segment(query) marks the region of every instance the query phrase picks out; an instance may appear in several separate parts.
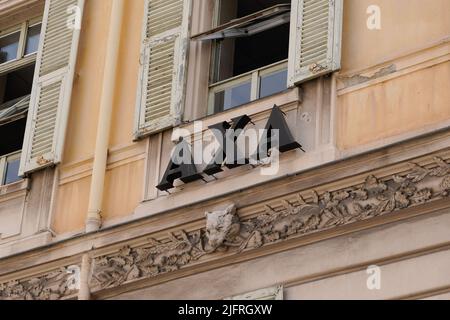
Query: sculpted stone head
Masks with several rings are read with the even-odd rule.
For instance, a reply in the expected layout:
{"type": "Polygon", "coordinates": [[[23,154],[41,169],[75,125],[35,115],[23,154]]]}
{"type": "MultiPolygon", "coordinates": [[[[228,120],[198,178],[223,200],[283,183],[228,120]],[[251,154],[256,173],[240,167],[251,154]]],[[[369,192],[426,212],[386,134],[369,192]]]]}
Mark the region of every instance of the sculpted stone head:
{"type": "Polygon", "coordinates": [[[206,234],[208,241],[209,246],[214,249],[218,248],[227,242],[232,242],[235,237],[239,235],[240,227],[240,223],[238,215],[236,213],[236,208],[234,204],[231,204],[223,210],[219,210],[211,212],[206,212],[206,234]]]}

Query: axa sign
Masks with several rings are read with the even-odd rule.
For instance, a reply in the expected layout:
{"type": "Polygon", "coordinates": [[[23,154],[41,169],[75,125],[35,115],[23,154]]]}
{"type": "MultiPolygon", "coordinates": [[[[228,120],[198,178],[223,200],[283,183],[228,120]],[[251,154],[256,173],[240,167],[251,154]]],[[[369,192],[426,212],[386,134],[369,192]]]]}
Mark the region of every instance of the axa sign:
{"type": "Polygon", "coordinates": [[[167,191],[174,187],[174,180],[179,179],[184,183],[189,183],[198,180],[203,179],[203,175],[212,176],[224,170],[224,166],[229,169],[248,164],[257,164],[271,157],[275,154],[282,153],[296,149],[304,151],[301,145],[295,140],[290,131],[286,121],[285,116],[278,106],[274,105],[264,129],[258,131],[247,129],[248,124],[252,122],[250,116],[244,115],[230,120],[232,122],[222,122],[208,127],[212,132],[219,145],[210,161],[200,173],[197,169],[198,162],[194,161],[189,143],[184,139],[180,139],[173,151],[167,168],[161,181],[156,187],[162,191],[167,191]],[[249,156],[242,149],[242,144],[245,144],[249,137],[253,137],[257,145],[254,152],[249,156]]]}

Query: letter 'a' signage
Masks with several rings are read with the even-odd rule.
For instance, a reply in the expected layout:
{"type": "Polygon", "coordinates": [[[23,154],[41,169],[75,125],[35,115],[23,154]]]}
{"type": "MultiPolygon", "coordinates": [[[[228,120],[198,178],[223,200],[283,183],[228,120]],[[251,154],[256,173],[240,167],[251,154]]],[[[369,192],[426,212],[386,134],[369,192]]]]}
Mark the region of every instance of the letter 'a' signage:
{"type": "Polygon", "coordinates": [[[178,143],[170,160],[162,180],[157,187],[159,190],[164,191],[168,190],[174,187],[173,184],[176,179],[179,179],[185,183],[187,183],[202,179],[202,175],[198,173],[194,164],[188,143],[184,139],[178,143]],[[188,161],[179,161],[181,160],[185,160],[187,157],[188,161]]]}
{"type": "MultiPolygon", "coordinates": [[[[176,146],[161,182],[155,187],[162,191],[166,191],[174,187],[174,180],[179,179],[186,184],[194,181],[203,179],[203,174],[208,175],[213,175],[221,171],[224,165],[230,169],[241,165],[248,162],[239,162],[239,160],[248,160],[246,159],[227,159],[227,145],[222,143],[212,160],[201,173],[198,172],[194,163],[188,142],[182,139],[176,146]]],[[[264,135],[260,141],[256,157],[258,160],[269,157],[269,152],[273,147],[273,133],[276,132],[277,136],[277,147],[281,153],[297,149],[304,151],[299,143],[295,140],[290,131],[284,115],[278,106],[275,105],[267,122],[264,131],[264,135]]],[[[232,125],[227,122],[222,122],[208,127],[216,135],[216,139],[223,142],[223,138],[227,136],[228,130],[241,132],[252,120],[246,115],[232,119],[232,125]]],[[[234,135],[232,142],[236,151],[237,135],[234,135]]],[[[233,156],[237,153],[233,151],[233,156]]]]}
{"type": "Polygon", "coordinates": [[[258,159],[262,159],[268,157],[267,153],[272,147],[272,134],[273,130],[278,130],[278,148],[281,153],[296,149],[301,149],[303,152],[302,146],[295,140],[290,131],[284,115],[278,106],[275,105],[272,110],[271,114],[266,125],[265,130],[267,137],[265,137],[265,143],[268,145],[264,148],[259,147],[259,150],[266,150],[266,154],[262,154],[258,153],[258,159]]]}

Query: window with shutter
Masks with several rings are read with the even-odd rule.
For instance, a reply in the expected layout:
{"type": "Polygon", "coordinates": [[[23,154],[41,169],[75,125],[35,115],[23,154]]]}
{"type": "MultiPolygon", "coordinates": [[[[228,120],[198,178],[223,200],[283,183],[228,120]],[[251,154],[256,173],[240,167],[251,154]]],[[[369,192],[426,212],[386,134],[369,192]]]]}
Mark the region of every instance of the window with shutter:
{"type": "Polygon", "coordinates": [[[288,74],[288,82],[289,86],[293,86],[304,81],[338,70],[340,68],[341,50],[342,19],[343,11],[343,0],[293,0],[291,14],[291,29],[288,74]]]}
{"type": "Polygon", "coordinates": [[[215,6],[214,28],[192,36],[191,41],[211,41],[212,51],[209,91],[208,114],[217,113],[246,104],[252,101],[282,92],[287,89],[287,63],[289,48],[289,28],[291,4],[289,0],[267,0],[263,1],[243,0],[214,0],[215,6]]]}
{"type": "Polygon", "coordinates": [[[181,120],[183,109],[187,56],[189,42],[188,38],[191,9],[191,0],[145,0],[145,16],[143,30],[141,57],[141,67],[137,101],[135,137],[137,138],[161,131],[174,125],[181,120]]]}
{"type": "Polygon", "coordinates": [[[73,80],[76,57],[78,47],[79,31],[76,27],[77,23],[74,23],[74,19],[81,19],[85,0],[46,0],[43,22],[34,79],[20,168],[20,175],[60,162],[62,154],[73,80]]]}

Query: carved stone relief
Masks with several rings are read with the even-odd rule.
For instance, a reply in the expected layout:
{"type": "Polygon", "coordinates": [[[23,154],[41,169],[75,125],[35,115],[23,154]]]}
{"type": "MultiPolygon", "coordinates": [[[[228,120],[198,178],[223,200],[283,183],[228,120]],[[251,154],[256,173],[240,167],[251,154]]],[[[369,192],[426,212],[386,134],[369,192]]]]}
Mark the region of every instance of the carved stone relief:
{"type": "MultiPolygon", "coordinates": [[[[180,231],[168,234],[167,238],[161,240],[149,239],[145,245],[136,247],[125,246],[117,252],[95,258],[93,272],[90,285],[95,291],[171,272],[204,261],[213,259],[222,252],[236,254],[289,239],[322,231],[380,216],[391,214],[399,210],[428,203],[435,200],[450,197],[450,164],[440,158],[434,158],[434,162],[426,166],[412,164],[409,171],[390,176],[382,179],[369,175],[361,184],[327,192],[318,192],[311,190],[297,195],[295,199],[292,195],[272,207],[266,205],[263,213],[256,213],[244,219],[239,218],[235,205],[230,205],[224,209],[206,213],[206,223],[204,228],[190,232],[180,231]]],[[[42,275],[0,284],[0,300],[11,299],[26,299],[30,300],[61,299],[76,293],[76,270],[71,267],[63,267],[42,275]]]]}
{"type": "Polygon", "coordinates": [[[274,209],[266,205],[264,213],[243,221],[239,217],[233,204],[221,211],[206,213],[206,225],[204,229],[187,233],[181,230],[176,234],[170,233],[166,239],[158,241],[153,239],[144,246],[133,248],[126,246],[117,253],[96,258],[94,272],[91,284],[93,288],[102,289],[116,286],[143,278],[152,277],[177,270],[211,254],[227,250],[236,254],[292,238],[325,230],[392,213],[401,209],[419,205],[438,199],[450,196],[450,165],[442,159],[434,158],[434,164],[426,167],[412,164],[409,172],[391,176],[385,179],[379,179],[373,175],[369,175],[362,184],[320,194],[312,190],[307,200],[300,193],[295,200],[282,200],[282,209],[274,209]]]}
{"type": "Polygon", "coordinates": [[[71,295],[77,293],[77,272],[79,272],[79,267],[73,266],[71,267],[64,267],[53,271],[44,275],[25,280],[17,280],[6,283],[0,284],[0,300],[57,300],[71,295]]]}

